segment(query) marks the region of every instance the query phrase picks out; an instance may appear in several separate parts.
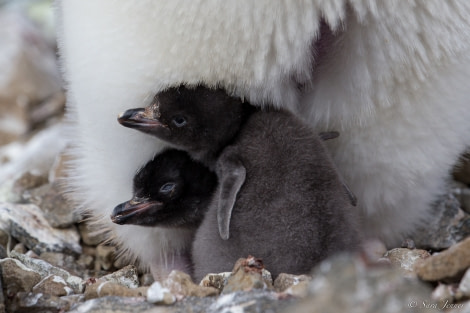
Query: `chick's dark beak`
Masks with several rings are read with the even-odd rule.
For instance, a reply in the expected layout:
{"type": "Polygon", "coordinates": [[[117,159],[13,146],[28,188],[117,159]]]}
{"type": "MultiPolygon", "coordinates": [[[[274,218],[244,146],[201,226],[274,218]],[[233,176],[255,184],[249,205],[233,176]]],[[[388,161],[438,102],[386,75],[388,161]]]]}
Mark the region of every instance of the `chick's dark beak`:
{"type": "Polygon", "coordinates": [[[141,108],[133,108],[125,111],[118,116],[118,122],[122,125],[126,127],[133,128],[143,132],[152,134],[156,135],[168,133],[169,131],[168,127],[162,123],[153,115],[149,109],[141,108]]]}
{"type": "Polygon", "coordinates": [[[122,203],[115,207],[111,215],[111,220],[115,223],[121,225],[129,224],[132,225],[153,226],[153,219],[157,212],[163,208],[163,203],[158,201],[153,201],[146,199],[139,200],[133,199],[132,200],[122,203]]]}

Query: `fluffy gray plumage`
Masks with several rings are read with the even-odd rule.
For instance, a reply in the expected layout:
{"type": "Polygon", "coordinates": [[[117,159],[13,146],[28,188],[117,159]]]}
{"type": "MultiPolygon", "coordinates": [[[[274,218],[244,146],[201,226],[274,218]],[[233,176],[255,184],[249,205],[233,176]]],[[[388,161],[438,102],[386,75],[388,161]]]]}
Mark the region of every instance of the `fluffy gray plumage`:
{"type": "Polygon", "coordinates": [[[234,260],[251,254],[263,259],[268,270],[275,276],[283,272],[297,274],[309,272],[316,263],[335,252],[355,249],[359,243],[357,211],[351,204],[332,162],[321,141],[311,130],[304,126],[293,116],[285,112],[257,112],[252,115],[233,144],[225,149],[217,163],[217,171],[219,182],[214,201],[196,234],[193,246],[193,261],[195,265],[195,278],[200,279],[209,271],[221,272],[231,270],[234,260]]]}
{"type": "Polygon", "coordinates": [[[121,124],[156,136],[188,151],[192,156],[206,161],[214,159],[210,155],[217,156],[216,169],[219,183],[211,205],[197,233],[193,246],[193,260],[195,268],[195,278],[199,279],[208,272],[230,271],[236,259],[252,254],[263,259],[268,269],[276,276],[282,272],[298,274],[307,272],[318,262],[334,252],[355,249],[359,242],[357,212],[354,208],[321,138],[290,113],[283,111],[261,111],[253,112],[241,100],[229,97],[219,90],[211,90],[200,86],[194,89],[182,87],[170,89],[157,97],[150,108],[130,110],[120,116],[121,124]]]}

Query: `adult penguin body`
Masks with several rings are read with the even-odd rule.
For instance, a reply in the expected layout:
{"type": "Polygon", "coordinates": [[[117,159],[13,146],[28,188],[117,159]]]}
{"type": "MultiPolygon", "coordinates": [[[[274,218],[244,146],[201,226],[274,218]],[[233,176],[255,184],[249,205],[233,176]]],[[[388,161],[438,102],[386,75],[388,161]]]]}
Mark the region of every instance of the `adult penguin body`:
{"type": "Polygon", "coordinates": [[[243,0],[223,1],[193,0],[146,0],[118,2],[112,0],[92,1],[58,1],[60,50],[68,89],[68,114],[74,125],[71,135],[76,144],[71,186],[79,204],[91,211],[101,228],[109,228],[115,241],[144,263],[155,269],[161,268],[172,254],[188,246],[191,236],[186,232],[113,225],[108,217],[115,205],[130,197],[134,173],[164,146],[158,140],[120,126],[116,121],[117,114],[127,108],[149,105],[155,93],[172,86],[203,83],[209,86],[220,86],[258,106],[270,103],[291,110],[318,131],[337,130],[342,136],[327,144],[337,166],[359,201],[358,205],[366,219],[366,229],[370,235],[380,237],[390,244],[397,243],[430,215],[430,205],[443,190],[451,167],[470,142],[470,110],[468,81],[470,77],[470,4],[467,0],[443,1],[437,0],[403,1],[336,0],[332,1],[243,0]]]}

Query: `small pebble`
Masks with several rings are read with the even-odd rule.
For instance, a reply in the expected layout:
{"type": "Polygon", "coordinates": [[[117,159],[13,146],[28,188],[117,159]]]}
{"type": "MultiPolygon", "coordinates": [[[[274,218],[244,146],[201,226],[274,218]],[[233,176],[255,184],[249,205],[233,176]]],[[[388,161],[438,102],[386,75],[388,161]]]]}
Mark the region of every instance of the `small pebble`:
{"type": "Polygon", "coordinates": [[[121,269],[110,274],[104,276],[100,278],[103,281],[109,281],[123,286],[131,289],[139,287],[139,281],[137,273],[137,269],[134,265],[129,265],[121,269]]]}
{"type": "Polygon", "coordinates": [[[176,297],[170,293],[169,289],[161,286],[160,282],[156,281],[148,288],[147,293],[147,301],[151,303],[160,304],[165,304],[169,305],[175,303],[176,301],[176,297]]]}
{"type": "Polygon", "coordinates": [[[201,281],[199,285],[205,287],[213,287],[221,291],[222,291],[232,273],[230,272],[224,272],[222,273],[217,273],[219,274],[211,273],[206,275],[201,281]]]}
{"type": "Polygon", "coordinates": [[[109,296],[132,297],[144,297],[147,293],[148,287],[141,287],[132,289],[116,283],[109,281],[105,281],[98,279],[94,283],[87,285],[84,295],[86,300],[102,297],[109,296]]]}
{"type": "Polygon", "coordinates": [[[181,300],[186,297],[205,297],[218,295],[220,293],[218,289],[211,287],[206,287],[200,286],[194,283],[188,274],[175,270],[173,270],[168,276],[168,278],[162,282],[162,286],[170,290],[171,293],[175,296],[177,300],[181,300]]]}
{"type": "Polygon", "coordinates": [[[418,261],[423,260],[432,256],[425,250],[418,249],[400,248],[395,248],[385,253],[384,258],[389,259],[392,265],[399,269],[403,274],[408,275],[415,275],[414,266],[418,261]]]}
{"type": "Polygon", "coordinates": [[[302,275],[295,275],[283,273],[280,273],[274,282],[274,288],[276,292],[283,292],[287,290],[287,289],[297,285],[303,282],[307,282],[307,283],[312,280],[312,276],[302,275]]]}
{"type": "Polygon", "coordinates": [[[264,266],[262,260],[256,258],[252,256],[249,256],[245,259],[239,259],[236,263],[232,272],[232,274],[228,279],[227,283],[223,289],[222,294],[232,293],[238,291],[248,291],[254,289],[266,289],[270,290],[273,289],[271,275],[267,275],[264,271],[264,266]]]}

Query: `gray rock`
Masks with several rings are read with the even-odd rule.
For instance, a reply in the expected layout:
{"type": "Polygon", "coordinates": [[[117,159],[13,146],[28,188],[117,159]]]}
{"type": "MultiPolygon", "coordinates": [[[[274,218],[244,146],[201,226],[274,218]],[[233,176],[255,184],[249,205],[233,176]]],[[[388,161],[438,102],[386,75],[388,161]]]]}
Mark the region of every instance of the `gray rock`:
{"type": "Polygon", "coordinates": [[[399,271],[391,268],[378,266],[369,266],[360,257],[342,254],[326,260],[319,264],[312,273],[313,279],[310,283],[309,296],[298,304],[288,308],[282,312],[310,313],[314,312],[331,313],[344,312],[357,313],[379,312],[383,313],[394,312],[429,312],[425,305],[434,303],[430,299],[430,288],[418,280],[402,276],[399,271]]]}
{"type": "Polygon", "coordinates": [[[12,252],[11,257],[16,259],[20,261],[28,268],[40,274],[42,278],[46,277],[50,275],[55,275],[60,277],[64,279],[68,285],[71,287],[75,294],[83,293],[85,286],[85,282],[82,278],[72,275],[68,272],[61,268],[55,267],[43,260],[30,258],[24,255],[12,252]]]}
{"type": "Polygon", "coordinates": [[[420,278],[427,281],[452,280],[460,279],[463,274],[470,266],[470,238],[468,238],[448,249],[423,260],[415,265],[415,271],[420,278]]]}
{"type": "Polygon", "coordinates": [[[81,221],[82,220],[82,216],[64,196],[63,192],[64,192],[59,181],[52,182],[54,183],[44,185],[38,188],[26,191],[22,197],[25,198],[30,202],[37,205],[44,212],[44,216],[52,227],[59,228],[66,228],[81,221]]]}
{"type": "MultiPolygon", "coordinates": [[[[199,311],[195,309],[195,312],[205,312],[209,313],[230,312],[250,313],[279,312],[283,312],[290,305],[296,301],[292,299],[279,300],[276,293],[268,290],[254,289],[250,292],[238,292],[222,295],[214,302],[203,310],[199,311]]],[[[297,311],[288,311],[292,313],[297,311]]]]}
{"type": "Polygon", "coordinates": [[[280,273],[274,282],[274,287],[275,291],[279,292],[283,292],[289,288],[300,283],[301,282],[310,282],[313,278],[307,275],[295,275],[283,273],[280,273]]]}
{"type": "Polygon", "coordinates": [[[414,269],[414,265],[419,261],[427,258],[431,256],[426,250],[416,249],[399,248],[395,248],[385,253],[384,257],[390,260],[391,264],[397,268],[405,275],[415,275],[414,269]]]}
{"type": "Polygon", "coordinates": [[[199,285],[205,287],[212,287],[222,291],[224,287],[227,283],[229,277],[231,276],[232,272],[225,272],[221,273],[217,273],[219,274],[214,273],[210,273],[205,276],[201,281],[199,285]]]}
{"type": "Polygon", "coordinates": [[[461,210],[459,201],[451,192],[440,199],[433,208],[434,212],[433,216],[433,220],[429,221],[426,225],[418,229],[412,237],[417,247],[423,249],[427,249],[440,250],[448,248],[467,237],[470,236],[470,215],[461,210]]]}
{"type": "MultiPolygon", "coordinates": [[[[92,313],[124,313],[133,312],[137,313],[144,312],[154,307],[154,305],[146,301],[144,297],[135,298],[131,297],[125,297],[109,296],[107,297],[98,298],[86,301],[72,308],[68,313],[85,313],[83,312],[92,313]]],[[[172,312],[170,311],[163,311],[166,312],[172,312]]]]}
{"type": "MultiPolygon", "coordinates": [[[[73,255],[55,252],[44,252],[38,257],[41,259],[56,267],[61,268],[69,272],[74,275],[79,275],[79,272],[81,272],[87,267],[80,267],[80,265],[73,255]]],[[[84,256],[82,254],[80,257],[84,256]]]]}
{"type": "Polygon", "coordinates": [[[18,260],[8,258],[0,260],[0,264],[3,284],[7,295],[14,295],[19,292],[30,292],[36,284],[41,281],[41,275],[27,267],[18,260]]]}
{"type": "Polygon", "coordinates": [[[100,277],[100,280],[114,283],[118,284],[127,288],[135,288],[139,287],[139,280],[136,267],[132,265],[129,265],[111,274],[100,277]]]}
{"type": "Polygon", "coordinates": [[[86,300],[97,298],[110,296],[127,297],[144,297],[147,293],[148,287],[142,287],[131,289],[116,283],[109,281],[104,281],[100,279],[92,281],[94,282],[87,284],[84,295],[86,300]]]}
{"type": "Polygon", "coordinates": [[[304,298],[308,295],[308,291],[309,281],[300,281],[300,282],[296,284],[289,287],[284,291],[281,294],[285,296],[292,296],[298,298],[304,298]]]}
{"type": "Polygon", "coordinates": [[[217,298],[213,297],[200,298],[196,297],[188,297],[172,306],[169,307],[157,306],[145,312],[147,313],[188,313],[186,312],[198,313],[277,313],[282,311],[297,301],[296,299],[290,298],[279,300],[276,293],[269,291],[256,289],[249,292],[239,292],[223,295],[217,298]]]}
{"type": "Polygon", "coordinates": [[[81,247],[79,243],[80,239],[76,228],[58,229],[51,227],[41,210],[35,205],[31,204],[20,205],[20,204],[0,203],[0,229],[10,234],[21,243],[38,254],[45,252],[62,252],[81,253],[81,247]]]}
{"type": "Polygon", "coordinates": [[[139,287],[139,281],[137,273],[137,269],[134,265],[129,265],[113,273],[100,277],[99,279],[93,278],[88,279],[85,293],[85,297],[87,300],[100,297],[114,296],[125,297],[144,297],[147,293],[148,287],[139,287]]]}
{"type": "MultiPolygon", "coordinates": [[[[208,307],[216,301],[216,297],[208,297],[204,298],[196,297],[187,297],[181,301],[177,302],[173,305],[169,306],[158,305],[147,311],[144,313],[185,313],[189,312],[194,313],[208,313],[208,307]]],[[[230,311],[225,312],[229,313],[230,311]]]]}
{"type": "Polygon", "coordinates": [[[51,295],[60,297],[61,296],[72,295],[73,291],[67,284],[63,278],[59,276],[53,275],[49,275],[43,279],[37,284],[33,287],[32,292],[40,294],[39,293],[51,295]]]}
{"type": "Polygon", "coordinates": [[[72,296],[60,297],[52,295],[41,293],[32,293],[20,292],[12,299],[9,311],[12,312],[26,312],[57,313],[66,312],[75,304],[82,301],[83,296],[72,296]]]}
{"type": "Polygon", "coordinates": [[[303,298],[307,296],[309,283],[312,279],[312,277],[307,275],[296,275],[281,273],[274,282],[274,290],[286,296],[293,296],[299,298],[303,298]]]}

